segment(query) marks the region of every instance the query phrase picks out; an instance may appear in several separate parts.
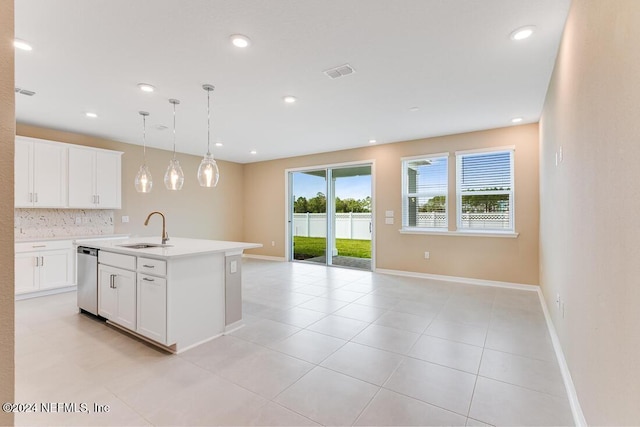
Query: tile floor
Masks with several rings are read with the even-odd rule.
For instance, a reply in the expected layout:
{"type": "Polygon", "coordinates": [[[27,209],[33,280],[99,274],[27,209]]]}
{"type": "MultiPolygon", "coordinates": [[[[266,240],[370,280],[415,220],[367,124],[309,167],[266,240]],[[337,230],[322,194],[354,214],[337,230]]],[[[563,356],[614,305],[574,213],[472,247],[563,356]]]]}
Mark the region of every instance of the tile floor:
{"type": "Polygon", "coordinates": [[[305,264],[244,260],[243,273],[245,327],[180,355],[169,355],[86,316],[77,314],[74,292],[16,302],[16,390],[18,402],[68,402],[109,405],[109,413],[56,413],[18,414],[17,425],[511,425],[572,425],[571,412],[537,295],[532,292],[440,282],[305,264]]]}

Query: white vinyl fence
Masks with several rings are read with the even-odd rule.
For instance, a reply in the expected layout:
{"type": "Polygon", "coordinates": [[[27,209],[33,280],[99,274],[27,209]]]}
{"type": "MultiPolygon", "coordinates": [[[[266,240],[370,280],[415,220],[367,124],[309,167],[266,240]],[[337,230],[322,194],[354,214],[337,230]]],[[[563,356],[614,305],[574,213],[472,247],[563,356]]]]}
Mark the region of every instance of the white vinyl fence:
{"type": "MultiPolygon", "coordinates": [[[[335,221],[335,237],[341,239],[371,240],[371,213],[337,213],[335,221]]],[[[323,213],[294,213],[294,236],[313,237],[326,237],[326,221],[327,215],[323,213]]],[[[473,228],[480,229],[508,229],[510,221],[509,213],[463,213],[461,225],[463,229],[473,228]]],[[[447,222],[444,213],[434,213],[418,212],[416,220],[416,227],[447,227],[447,222]]]]}
{"type": "MultiPolygon", "coordinates": [[[[371,240],[371,213],[335,213],[335,237],[341,239],[371,240]]],[[[326,213],[294,213],[293,228],[294,236],[313,237],[326,237],[326,223],[327,217],[326,213]]]]}

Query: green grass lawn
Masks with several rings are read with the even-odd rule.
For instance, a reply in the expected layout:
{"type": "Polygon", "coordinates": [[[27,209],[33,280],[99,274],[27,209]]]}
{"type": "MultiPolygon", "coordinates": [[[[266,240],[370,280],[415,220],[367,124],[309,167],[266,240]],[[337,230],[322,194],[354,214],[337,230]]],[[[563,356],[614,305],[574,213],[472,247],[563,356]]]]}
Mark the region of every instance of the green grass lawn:
{"type": "MultiPolygon", "coordinates": [[[[321,238],[294,236],[294,259],[305,259],[325,255],[326,239],[321,238]]],[[[336,239],[336,244],[338,251],[338,255],[361,258],[371,258],[371,240],[336,239]]]]}

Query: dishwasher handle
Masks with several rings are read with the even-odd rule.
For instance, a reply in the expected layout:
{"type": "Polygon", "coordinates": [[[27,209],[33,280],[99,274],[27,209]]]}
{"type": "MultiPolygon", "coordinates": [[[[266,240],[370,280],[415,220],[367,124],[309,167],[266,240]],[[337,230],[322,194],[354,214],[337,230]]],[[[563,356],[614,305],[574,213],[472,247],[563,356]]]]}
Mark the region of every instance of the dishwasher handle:
{"type": "Polygon", "coordinates": [[[97,257],[98,255],[98,249],[88,247],[80,246],[77,249],[77,253],[80,254],[97,257]]]}

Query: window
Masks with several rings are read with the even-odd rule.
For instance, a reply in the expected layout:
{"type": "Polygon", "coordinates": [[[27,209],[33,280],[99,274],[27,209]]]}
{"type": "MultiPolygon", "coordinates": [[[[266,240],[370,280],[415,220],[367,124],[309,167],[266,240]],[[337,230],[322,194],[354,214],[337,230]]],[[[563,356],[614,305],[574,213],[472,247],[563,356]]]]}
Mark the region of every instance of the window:
{"type": "Polygon", "coordinates": [[[513,147],[509,149],[456,152],[457,164],[457,229],[464,231],[469,230],[514,231],[514,190],[513,167],[513,147]]]}
{"type": "Polygon", "coordinates": [[[402,224],[403,228],[415,228],[444,231],[448,230],[447,208],[448,176],[448,154],[441,154],[426,157],[422,156],[418,158],[403,158],[403,201],[402,224]]]}

